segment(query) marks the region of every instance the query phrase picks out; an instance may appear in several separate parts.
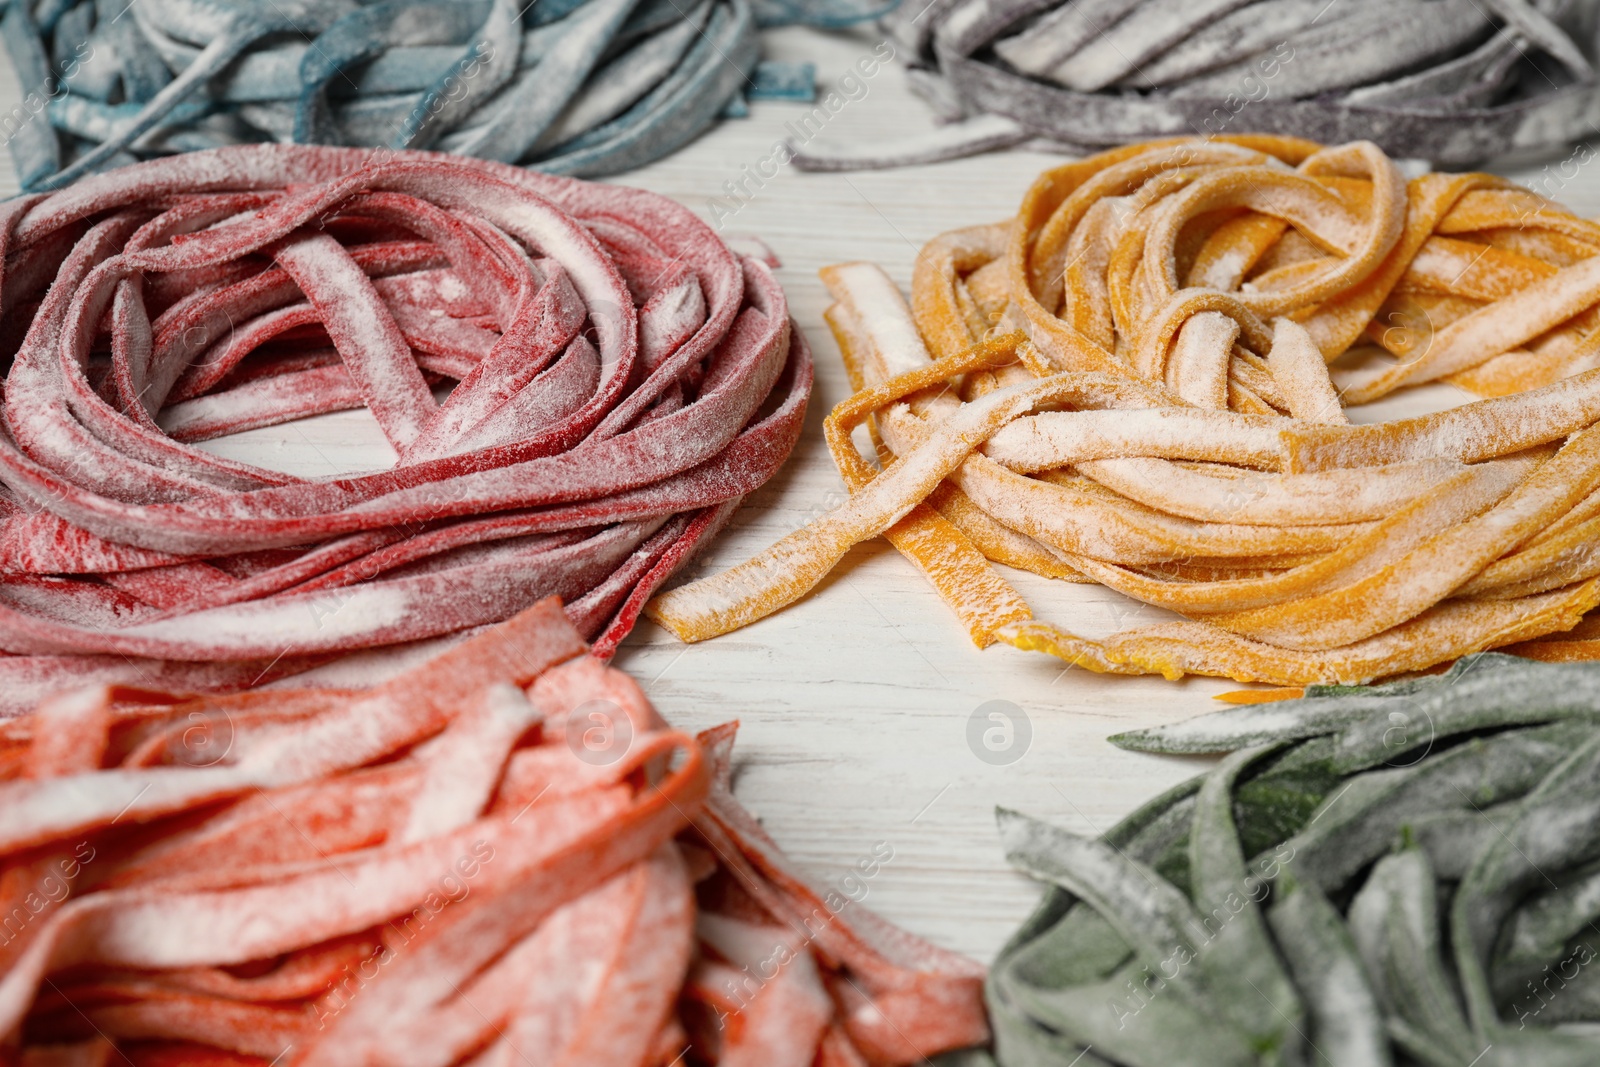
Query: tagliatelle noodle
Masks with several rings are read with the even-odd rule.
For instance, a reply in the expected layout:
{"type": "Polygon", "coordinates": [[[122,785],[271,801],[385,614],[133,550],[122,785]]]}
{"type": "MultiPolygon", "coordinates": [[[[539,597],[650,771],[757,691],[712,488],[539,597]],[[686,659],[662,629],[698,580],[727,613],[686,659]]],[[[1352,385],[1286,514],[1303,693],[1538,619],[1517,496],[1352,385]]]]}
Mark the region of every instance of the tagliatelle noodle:
{"type": "Polygon", "coordinates": [[[157,155],[257,142],[371,146],[379,150],[436,149],[577,176],[597,176],[642,166],[692,141],[724,115],[748,115],[747,99],[814,100],[813,64],[762,61],[758,27],[794,22],[837,27],[876,17],[886,9],[870,0],[521,0],[389,0],[381,7],[350,0],[159,0],[120,10],[94,0],[54,0],[46,4],[8,5],[0,22],[0,37],[21,83],[23,100],[3,121],[20,182],[29,191],[60,187],[87,173],[157,155]]]}
{"type": "Polygon", "coordinates": [[[728,789],[734,723],[692,738],[666,727],[631,679],[593,659],[553,598],[371,691],[264,692],[206,698],[106,686],[68,692],[1,726],[0,902],[10,920],[0,952],[0,1032],[28,1064],[124,1056],[136,1063],[507,1065],[534,1051],[556,1063],[651,1067],[681,1062],[899,1064],[986,1041],[981,967],[893,928],[837,892],[814,888],[798,875],[728,789]]]}
{"type": "MultiPolygon", "coordinates": [[[[1278,134],[1334,143],[1365,139],[1396,155],[1461,166],[1521,150],[1557,151],[1590,137],[1600,113],[1600,80],[1594,68],[1594,0],[1342,0],[1334,5],[1308,0],[929,0],[901,6],[884,21],[908,68],[908,84],[931,108],[941,127],[900,141],[796,145],[796,165],[805,169],[854,169],[928,162],[1036,141],[1085,151],[1161,137],[1278,134]]],[[[1594,153],[1580,144],[1550,183],[1557,189],[1594,153]]]]}
{"type": "Polygon", "coordinates": [[[931,241],[918,257],[910,305],[877,267],[851,263],[822,272],[836,303],[827,315],[859,391],[828,420],[833,455],[853,494],[848,503],[742,566],[659,595],[646,611],[685,640],[701,640],[755,620],[805,594],[853,543],[891,530],[981,645],[999,640],[1102,672],[1218,675],[1290,686],[1423,670],[1473,651],[1504,646],[1553,659],[1591,655],[1591,635],[1562,640],[1600,600],[1600,560],[1586,550],[1600,522],[1600,227],[1491,175],[1428,174],[1408,182],[1376,146],[1240,137],[1131,146],[1045,172],[1011,224],[956,231],[931,241]],[[984,559],[1068,580],[1089,580],[1187,618],[1091,641],[1038,619],[984,559]],[[1415,418],[1352,426],[1345,408],[1440,380],[1477,392],[1483,399],[1415,418]],[[880,451],[876,468],[858,453],[849,432],[868,418],[880,451]],[[905,541],[905,527],[941,519],[941,546],[905,541]]]}
{"type": "Polygon", "coordinates": [[[553,592],[603,656],[629,631],[645,599],[777,469],[798,436],[812,377],[808,350],[766,265],[737,256],[688,211],[659,196],[434,153],[403,153],[378,166],[357,150],[249,145],[152,161],[8,204],[0,223],[5,263],[0,295],[10,326],[0,449],[0,670],[9,706],[27,706],[69,678],[187,689],[236,689],[358,649],[400,646],[497,622],[553,592]],[[399,458],[393,469],[319,480],[212,456],[191,442],[361,405],[370,409],[399,458]],[[457,382],[441,403],[433,388],[457,382]]]}

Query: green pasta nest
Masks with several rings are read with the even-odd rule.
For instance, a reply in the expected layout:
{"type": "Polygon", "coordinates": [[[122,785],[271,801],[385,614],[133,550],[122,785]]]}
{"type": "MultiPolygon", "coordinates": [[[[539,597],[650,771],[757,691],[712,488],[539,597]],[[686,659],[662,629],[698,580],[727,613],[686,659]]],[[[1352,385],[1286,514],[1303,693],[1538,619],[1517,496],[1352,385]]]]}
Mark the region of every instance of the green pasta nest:
{"type": "Polygon", "coordinates": [[[1312,687],[1304,699],[1232,709],[1171,726],[1113,737],[1123,747],[1163,753],[1231,753],[1217,767],[1155,799],[1097,840],[1081,837],[1003,809],[998,816],[1011,863],[1049,886],[1039,906],[1002,952],[989,978],[988,997],[1002,1067],[1138,1067],[1263,1065],[1481,1067],[1592,1067],[1600,1057],[1600,879],[1600,665],[1539,663],[1491,653],[1463,658],[1445,675],[1372,687],[1312,687]]]}

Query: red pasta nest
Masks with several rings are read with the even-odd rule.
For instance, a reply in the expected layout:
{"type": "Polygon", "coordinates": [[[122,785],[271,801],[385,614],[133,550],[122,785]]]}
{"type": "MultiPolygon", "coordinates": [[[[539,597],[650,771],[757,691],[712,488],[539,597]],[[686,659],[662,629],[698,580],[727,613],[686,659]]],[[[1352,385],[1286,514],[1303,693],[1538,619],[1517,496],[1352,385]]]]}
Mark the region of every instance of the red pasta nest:
{"type": "Polygon", "coordinates": [[[732,723],[693,738],[666,728],[631,679],[591,658],[553,598],[371,691],[302,690],[197,698],[99,686],[56,697],[0,730],[0,1042],[22,1045],[22,1064],[154,1064],[401,1065],[556,1063],[596,1067],[895,1065],[986,1040],[979,966],[893,928],[841,894],[808,887],[727,789],[732,723]]]}
{"type": "Polygon", "coordinates": [[[15,707],[71,678],[207,689],[238,688],[357,649],[392,646],[496,623],[552,593],[603,656],[629,631],[644,600],[781,464],[798,436],[812,377],[808,350],[767,267],[736,255],[686,209],[650,192],[575,181],[437,153],[253,145],[156,160],[0,206],[2,349],[14,355],[4,383],[0,518],[0,688],[15,707]],[[399,458],[391,470],[314,481],[222,458],[193,447],[193,441],[362,405],[371,410],[399,458]],[[458,382],[441,403],[436,387],[458,382]]]}

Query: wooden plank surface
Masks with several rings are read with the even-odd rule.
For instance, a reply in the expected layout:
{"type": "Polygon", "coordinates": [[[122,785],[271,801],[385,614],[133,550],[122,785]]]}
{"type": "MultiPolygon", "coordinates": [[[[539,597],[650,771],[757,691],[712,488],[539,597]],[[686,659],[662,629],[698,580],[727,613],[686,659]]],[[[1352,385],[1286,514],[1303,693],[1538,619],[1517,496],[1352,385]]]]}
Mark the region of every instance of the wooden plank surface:
{"type": "MultiPolygon", "coordinates": [[[[789,854],[820,880],[837,881],[882,841],[894,855],[866,885],[866,904],[921,935],[987,961],[1037,898],[1035,887],[1006,868],[992,828],[995,805],[1011,806],[1087,834],[1103,830],[1149,797],[1203,768],[1204,762],[1124,753],[1103,740],[1113,732],[1171,721],[1213,708],[1212,694],[1237,686],[1220,681],[1101,677],[1002,647],[979,652],[910,566],[882,541],[859,547],[805,602],[739,633],[687,648],[648,621],[624,644],[616,663],[639,678],[667,718],[691,730],[733,718],[742,720],[736,789],[789,854]],[[999,725],[985,717],[997,710],[1014,720],[1010,749],[991,750],[971,737],[999,725]]],[[[820,318],[828,300],[815,272],[827,264],[861,258],[879,263],[905,288],[921,242],[946,229],[1009,217],[1035,173],[1062,157],[1017,151],[933,166],[872,173],[813,175],[786,168],[758,188],[752,179],[811,107],[759,102],[748,119],[727,122],[672,158],[614,180],[670,195],[717,223],[723,235],[758,234],[777,253],[792,312],[816,350],[819,376],[804,438],[784,472],[750,500],[696,570],[702,573],[736,563],[842,500],[842,485],[822,446],[821,417],[848,392],[837,351],[820,318]],[[743,181],[749,195],[730,202],[726,184],[743,181]]],[[[385,466],[394,459],[370,417],[364,411],[323,417],[212,443],[215,452],[313,477],[385,466]]],[[[865,80],[826,122],[818,139],[895,139],[932,125],[892,65],[865,80]]],[[[1042,616],[1091,637],[1168,616],[1107,591],[1006,572],[1042,616]]],[[[882,46],[883,35],[869,26],[832,35],[792,28],[768,34],[768,55],[817,62],[824,91],[882,46]]],[[[1585,170],[1567,179],[1552,160],[1501,171],[1531,181],[1588,216],[1600,209],[1600,176],[1585,170]]],[[[1389,417],[1410,405],[1449,402],[1436,394],[1389,403],[1363,417],[1389,417]]],[[[20,90],[9,68],[0,73],[0,115],[15,104],[20,90]]],[[[17,190],[8,159],[0,164],[0,194],[17,190]]]]}

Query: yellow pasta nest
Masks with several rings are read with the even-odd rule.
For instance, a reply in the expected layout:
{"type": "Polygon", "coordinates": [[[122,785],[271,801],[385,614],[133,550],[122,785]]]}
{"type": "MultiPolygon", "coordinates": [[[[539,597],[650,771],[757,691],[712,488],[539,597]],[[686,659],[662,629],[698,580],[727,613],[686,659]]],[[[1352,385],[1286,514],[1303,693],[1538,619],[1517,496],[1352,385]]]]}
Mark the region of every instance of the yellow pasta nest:
{"type": "Polygon", "coordinates": [[[1494,175],[1432,173],[1410,180],[1371,143],[1329,147],[1282,137],[1236,137],[1133,145],[1044,172],[1012,221],[945,233],[918,255],[910,306],[879,268],[857,262],[822,271],[836,302],[827,314],[857,391],[828,418],[830,448],[852,495],[844,505],[740,566],[657,597],[649,614],[689,642],[745,625],[803,596],[856,542],[883,534],[924,573],[982,646],[998,640],[1102,672],[1217,675],[1282,684],[1370,680],[1506,645],[1542,658],[1590,658],[1600,647],[1582,617],[1600,601],[1600,227],[1494,175]],[[1036,618],[990,561],[1068,580],[1092,581],[1185,618],[1090,641],[1036,618]],[[1353,425],[1346,410],[1409,386],[1444,380],[1485,398],[1419,417],[1353,425]],[[869,419],[881,462],[864,459],[849,435],[869,419]]]}

